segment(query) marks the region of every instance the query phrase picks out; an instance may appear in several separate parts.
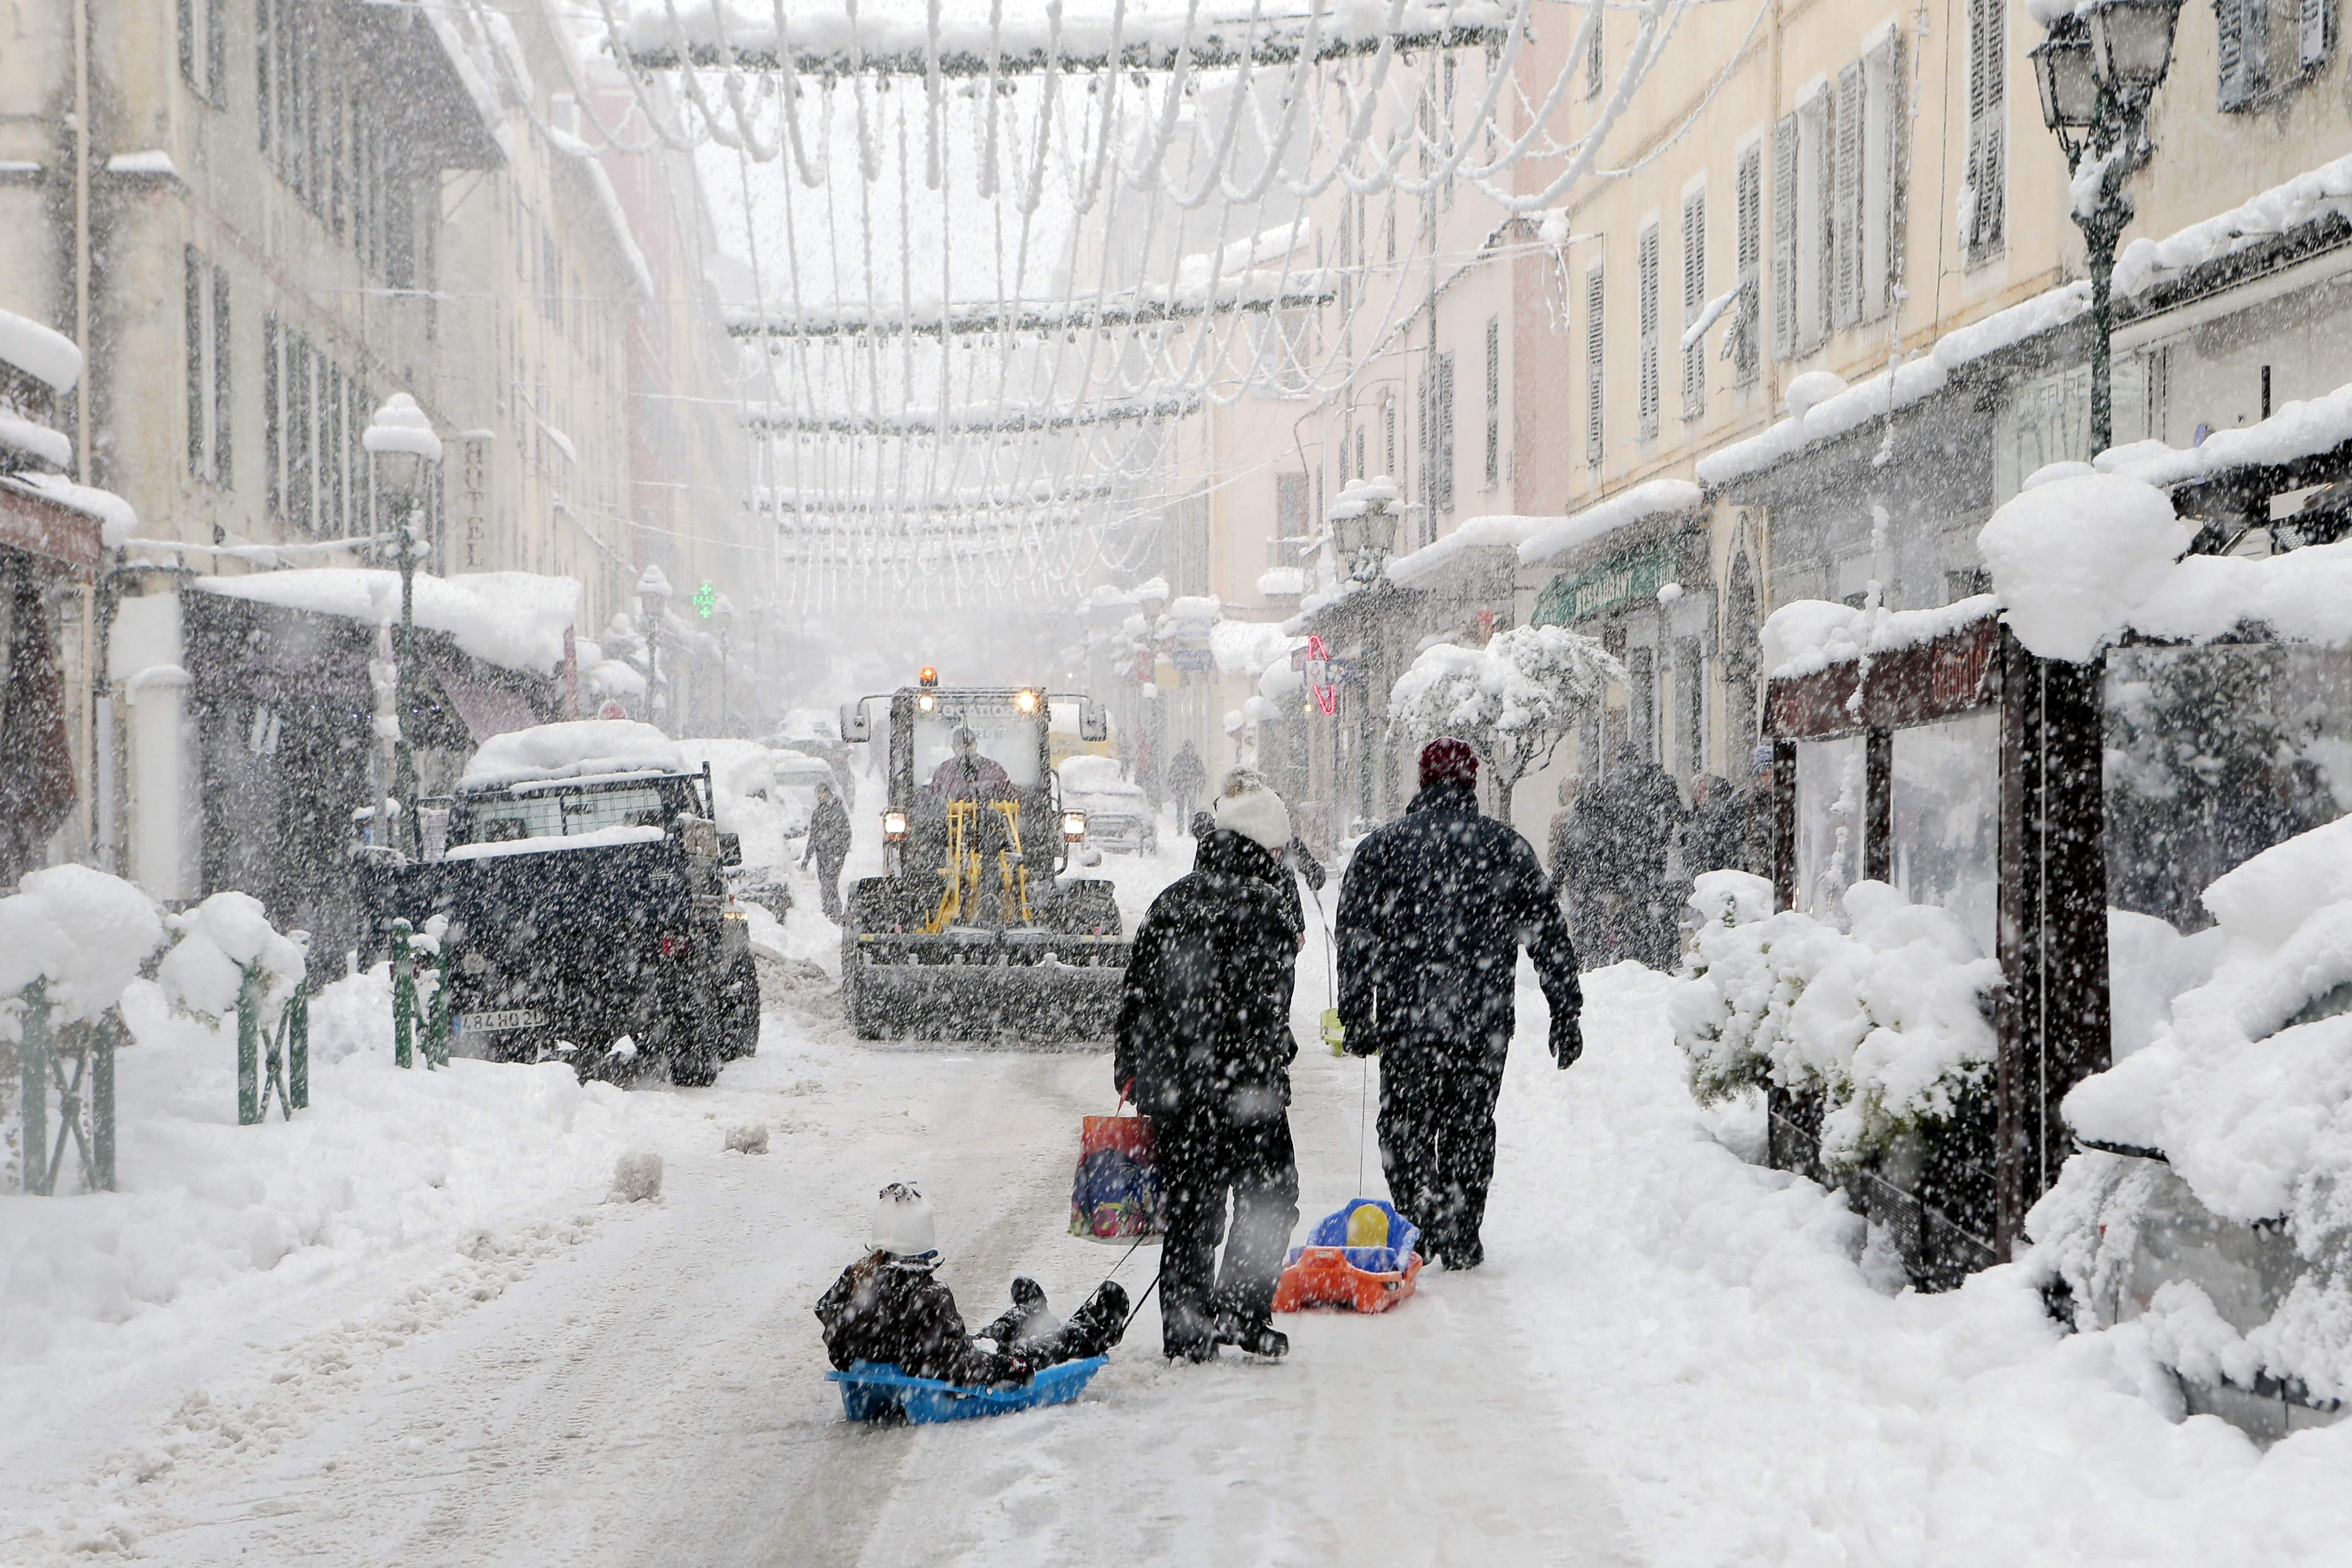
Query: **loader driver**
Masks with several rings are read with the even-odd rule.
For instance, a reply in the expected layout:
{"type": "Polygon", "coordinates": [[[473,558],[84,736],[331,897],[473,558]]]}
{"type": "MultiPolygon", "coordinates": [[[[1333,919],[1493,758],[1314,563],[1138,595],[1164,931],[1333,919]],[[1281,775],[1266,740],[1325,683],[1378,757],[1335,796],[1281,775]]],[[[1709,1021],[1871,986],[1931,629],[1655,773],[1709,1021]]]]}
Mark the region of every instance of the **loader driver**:
{"type": "Polygon", "coordinates": [[[1013,785],[1004,767],[979,752],[978,736],[968,727],[959,726],[951,738],[952,754],[937,769],[928,789],[940,802],[960,801],[992,802],[1014,798],[1013,785]]]}

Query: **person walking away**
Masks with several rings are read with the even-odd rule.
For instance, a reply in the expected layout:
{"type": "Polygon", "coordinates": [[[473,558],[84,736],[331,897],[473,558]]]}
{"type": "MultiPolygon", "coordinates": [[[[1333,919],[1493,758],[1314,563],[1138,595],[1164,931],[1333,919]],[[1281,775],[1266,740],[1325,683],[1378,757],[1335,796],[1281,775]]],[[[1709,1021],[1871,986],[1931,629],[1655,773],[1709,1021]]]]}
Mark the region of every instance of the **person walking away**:
{"type": "Polygon", "coordinates": [[[967,1331],[950,1289],[935,1277],[940,1259],[931,1207],[912,1183],[893,1183],[879,1193],[867,1255],[846,1268],[815,1306],[831,1364],[845,1372],[859,1361],[893,1365],[906,1374],[971,1386],[1027,1381],[1038,1369],[1103,1353],[1119,1343],[1129,1310],[1127,1294],[1116,1282],[1106,1281],[1065,1325],[1053,1321],[1041,1287],[1023,1277],[1012,1281],[1013,1307],[976,1334],[967,1331]]]}
{"type": "Polygon", "coordinates": [[[1693,876],[1717,869],[1743,868],[1744,847],[1738,795],[1729,780],[1712,774],[1696,777],[1691,783],[1692,806],[1690,824],[1685,841],[1685,861],[1693,876]]]}
{"type": "Polygon", "coordinates": [[[1192,804],[1199,796],[1206,782],[1205,765],[1191,742],[1187,740],[1168,764],[1167,782],[1180,821],[1189,821],[1192,815],[1192,804]]]}
{"type": "Polygon", "coordinates": [[[1619,877],[1626,941],[1621,954],[1664,973],[1673,970],[1679,952],[1679,919],[1687,892],[1687,882],[1677,887],[1671,864],[1690,822],[1690,813],[1673,777],[1654,761],[1638,754],[1629,742],[1612,773],[1613,817],[1618,826],[1622,855],[1614,869],[1619,877]]]}
{"type": "Polygon", "coordinates": [[[1572,942],[1535,851],[1512,826],[1480,814],[1475,795],[1477,757],[1466,742],[1450,738],[1432,742],[1420,754],[1421,788],[1402,817],[1373,831],[1359,845],[1342,880],[1338,916],[1339,1010],[1349,1053],[1382,1057],[1378,1134],[1391,1201],[1423,1233],[1426,1248],[1450,1269],[1474,1268],[1483,1261],[1481,1229],[1495,1158],[1494,1112],[1516,1019],[1513,999],[1517,951],[1523,946],[1534,963],[1550,1010],[1549,1049],[1559,1068],[1570,1068],[1580,1055],[1580,994],[1572,942]]]}
{"type": "Polygon", "coordinates": [[[816,785],[816,804],[810,819],[802,866],[805,868],[813,858],[815,862],[822,908],[826,917],[838,922],[843,917],[838,881],[854,837],[847,810],[829,784],[816,785]]]}
{"type": "Polygon", "coordinates": [[[1552,876],[1562,894],[1570,928],[1582,970],[1603,967],[1622,958],[1628,941],[1622,889],[1628,859],[1623,840],[1627,837],[1611,773],[1583,783],[1570,804],[1564,829],[1554,837],[1552,876]]]}
{"type": "Polygon", "coordinates": [[[1291,836],[1288,814],[1278,797],[1252,776],[1229,779],[1214,807],[1215,830],[1198,842],[1193,869],[1161,891],[1136,931],[1117,1028],[1114,1077],[1120,1092],[1153,1119],[1157,1159],[1168,1187],[1168,1217],[1161,1267],[1163,1352],[1171,1360],[1208,1361],[1225,1344],[1267,1358],[1285,1354],[1288,1340],[1271,1325],[1272,1299],[1297,1213],[1297,1173],[1288,1116],[1289,1067],[1297,1049],[1288,1021],[1298,940],[1277,895],[1278,854],[1291,836]]]}

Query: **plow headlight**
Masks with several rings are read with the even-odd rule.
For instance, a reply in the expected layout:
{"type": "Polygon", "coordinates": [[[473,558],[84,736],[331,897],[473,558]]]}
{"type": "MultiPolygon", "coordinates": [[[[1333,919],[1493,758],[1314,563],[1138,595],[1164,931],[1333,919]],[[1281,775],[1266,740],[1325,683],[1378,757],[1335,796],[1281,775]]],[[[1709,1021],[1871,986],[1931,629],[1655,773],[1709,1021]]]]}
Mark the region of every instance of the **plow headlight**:
{"type": "Polygon", "coordinates": [[[895,810],[883,813],[883,828],[886,840],[894,842],[905,839],[908,833],[908,817],[906,812],[895,810]]]}
{"type": "Polygon", "coordinates": [[[938,704],[936,696],[927,691],[918,696],[917,704],[919,710],[927,713],[935,710],[938,704]]]}
{"type": "Polygon", "coordinates": [[[1087,830],[1087,818],[1085,813],[1078,811],[1069,811],[1062,814],[1062,829],[1066,842],[1075,843],[1084,839],[1087,830]]]}
{"type": "Polygon", "coordinates": [[[1042,703],[1041,694],[1034,689],[1023,689],[1016,692],[1014,699],[1016,710],[1025,715],[1034,715],[1039,710],[1042,703]]]}

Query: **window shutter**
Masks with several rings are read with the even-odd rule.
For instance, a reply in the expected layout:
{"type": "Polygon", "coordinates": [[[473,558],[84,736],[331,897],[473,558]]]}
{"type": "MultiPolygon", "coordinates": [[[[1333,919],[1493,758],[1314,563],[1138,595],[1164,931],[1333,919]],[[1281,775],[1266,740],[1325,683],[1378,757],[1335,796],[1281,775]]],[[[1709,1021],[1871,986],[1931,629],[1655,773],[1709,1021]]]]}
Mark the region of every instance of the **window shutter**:
{"type": "Polygon", "coordinates": [[[185,364],[186,452],[189,474],[199,479],[205,475],[206,381],[205,357],[206,340],[205,319],[205,268],[194,247],[184,247],[184,292],[185,364]]]}
{"type": "Polygon", "coordinates": [[[1736,181],[1736,260],[1740,296],[1737,303],[1731,340],[1735,381],[1743,385],[1753,380],[1759,370],[1758,348],[1761,230],[1761,146],[1749,148],[1740,156],[1736,181]]]}
{"type": "Polygon", "coordinates": [[[1500,335],[1498,316],[1489,316],[1486,331],[1486,487],[1491,490],[1498,486],[1500,478],[1499,415],[1500,411],[1500,335]]]}
{"type": "Polygon", "coordinates": [[[256,108],[257,143],[259,150],[266,152],[270,149],[272,121],[272,67],[274,0],[257,0],[255,20],[256,108]]]}
{"type": "Polygon", "coordinates": [[[1597,0],[1589,8],[1584,92],[1588,100],[1601,96],[1605,72],[1603,29],[1604,9],[1597,0]]]}
{"type": "Polygon", "coordinates": [[[2335,26],[2335,0],[2299,0],[2298,17],[2298,63],[2305,71],[2315,70],[2324,65],[2333,54],[2335,26]]]}
{"type": "Polygon", "coordinates": [[[280,388],[278,321],[274,315],[265,315],[263,325],[262,389],[266,508],[269,516],[278,516],[282,509],[280,451],[280,388]]]}
{"type": "Polygon", "coordinates": [[[2236,38],[2235,57],[2236,95],[2233,100],[2225,78],[2222,108],[2242,109],[2252,106],[2268,86],[2268,43],[2270,0],[2217,0],[2217,16],[2226,20],[2229,12],[2235,11],[2236,38]]]}
{"type": "MultiPolygon", "coordinates": [[[[1707,302],[1706,274],[1706,202],[1703,189],[1685,197],[1683,213],[1683,317],[1685,332],[1704,315],[1707,302]]],[[[1704,413],[1706,344],[1703,335],[1683,348],[1683,416],[1687,419],[1699,417],[1704,413]]]]}
{"type": "Polygon", "coordinates": [[[1603,409],[1604,276],[1602,267],[1596,263],[1586,273],[1586,327],[1585,348],[1586,414],[1586,461],[1596,468],[1602,460],[1604,434],[1603,409]]]}
{"type": "Polygon", "coordinates": [[[1660,395],[1659,335],[1660,315],[1659,285],[1660,245],[1658,228],[1654,226],[1642,230],[1637,247],[1637,303],[1639,339],[1639,379],[1638,427],[1641,437],[1646,439],[1657,432],[1660,395]]]}
{"type": "Polygon", "coordinates": [[[1455,434],[1454,408],[1455,355],[1451,351],[1440,356],[1436,379],[1438,460],[1436,477],[1438,510],[1444,512],[1453,510],[1454,503],[1454,465],[1455,434]]]}
{"type": "Polygon", "coordinates": [[[1892,308],[1900,289],[1905,262],[1908,109],[1904,39],[1898,35],[1884,49],[1884,79],[1887,96],[1883,153],[1885,174],[1879,197],[1881,209],[1864,216],[1883,236],[1883,266],[1878,277],[1864,276],[1864,320],[1877,320],[1892,308]]]}
{"type": "Polygon", "coordinates": [[[197,85],[197,43],[195,36],[195,5],[198,0],[178,0],[176,8],[177,47],[178,68],[183,79],[192,85],[197,85]]]}
{"type": "Polygon", "coordinates": [[[1834,270],[1831,319],[1836,327],[1856,325],[1861,316],[1861,210],[1864,133],[1864,70],[1860,62],[1853,62],[1840,71],[1837,87],[1833,179],[1834,210],[1832,225],[1832,251],[1834,270]]]}
{"type": "Polygon", "coordinates": [[[233,474],[232,430],[233,426],[232,327],[229,279],[226,268],[215,267],[212,269],[213,448],[214,480],[225,489],[232,487],[233,474]]]}
{"type": "Polygon", "coordinates": [[[1795,115],[1783,116],[1774,130],[1773,246],[1772,352],[1779,360],[1793,355],[1797,316],[1795,290],[1797,279],[1799,130],[1795,115]]]}

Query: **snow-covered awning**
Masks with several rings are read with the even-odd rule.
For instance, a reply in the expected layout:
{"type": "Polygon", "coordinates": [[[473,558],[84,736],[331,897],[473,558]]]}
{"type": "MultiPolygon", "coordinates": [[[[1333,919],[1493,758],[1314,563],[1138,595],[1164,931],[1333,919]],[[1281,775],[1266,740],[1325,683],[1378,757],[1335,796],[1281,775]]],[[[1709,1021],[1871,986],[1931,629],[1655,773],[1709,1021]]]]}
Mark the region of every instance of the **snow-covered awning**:
{"type": "Polygon", "coordinates": [[[1662,478],[1632,487],[1572,515],[1551,521],[1527,538],[1517,548],[1521,563],[1538,566],[1633,523],[1661,515],[1691,510],[1703,504],[1701,487],[1687,480],[1662,478]]]}
{"type": "Polygon", "coordinates": [[[1471,517],[1452,531],[1425,545],[1390,559],[1385,569],[1389,580],[1402,586],[1412,585],[1435,574],[1453,560],[1469,551],[1486,549],[1512,552],[1510,559],[1516,562],[1517,548],[1533,534],[1561,522],[1559,518],[1499,514],[1471,517]]]}
{"type": "MultiPolygon", "coordinates": [[[[544,674],[562,662],[564,633],[574,625],[581,603],[581,586],[574,578],[524,573],[490,573],[443,577],[419,573],[414,583],[415,621],[419,627],[448,635],[461,651],[487,664],[544,674]]],[[[196,578],[189,585],[197,591],[375,625],[398,622],[400,608],[399,574],[384,569],[318,567],[241,575],[196,578]]]]}

